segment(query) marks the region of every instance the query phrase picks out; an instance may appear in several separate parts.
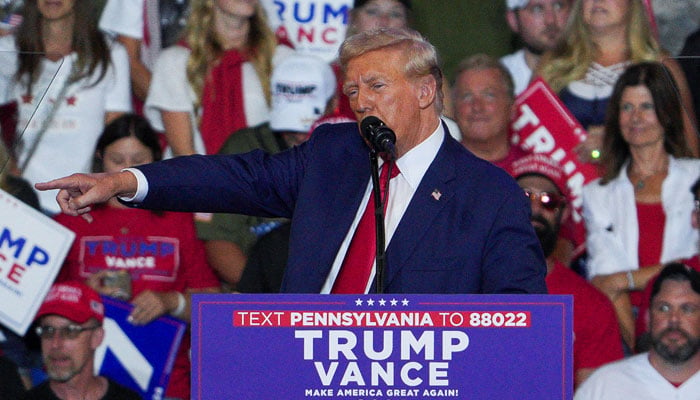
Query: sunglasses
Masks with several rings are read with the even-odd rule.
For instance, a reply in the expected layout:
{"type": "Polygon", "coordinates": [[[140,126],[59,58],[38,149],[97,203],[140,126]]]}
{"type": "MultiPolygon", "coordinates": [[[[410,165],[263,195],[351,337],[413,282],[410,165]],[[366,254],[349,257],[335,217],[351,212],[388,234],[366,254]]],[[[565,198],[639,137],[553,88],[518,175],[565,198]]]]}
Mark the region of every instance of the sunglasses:
{"type": "Polygon", "coordinates": [[[83,326],[72,324],[62,327],[56,327],[47,325],[45,326],[37,326],[35,331],[38,336],[43,339],[50,339],[54,337],[58,333],[59,337],[63,339],[76,339],[82,332],[97,329],[100,325],[92,326],[83,326]]]}
{"type": "Polygon", "coordinates": [[[524,189],[524,193],[530,200],[532,202],[538,201],[543,208],[547,210],[552,211],[562,207],[566,204],[566,200],[564,196],[556,193],[542,192],[534,192],[528,189],[524,189]]]}

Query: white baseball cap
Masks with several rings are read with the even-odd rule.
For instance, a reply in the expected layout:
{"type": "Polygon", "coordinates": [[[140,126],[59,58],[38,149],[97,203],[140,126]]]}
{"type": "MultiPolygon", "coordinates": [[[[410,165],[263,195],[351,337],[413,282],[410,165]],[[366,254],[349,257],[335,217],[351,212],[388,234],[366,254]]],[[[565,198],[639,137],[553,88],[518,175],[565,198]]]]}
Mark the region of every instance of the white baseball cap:
{"type": "Polygon", "coordinates": [[[313,123],[323,115],[327,104],[335,92],[337,82],[331,66],[325,61],[320,58],[310,55],[294,54],[287,57],[275,66],[271,78],[272,105],[270,116],[270,126],[273,131],[309,132],[313,123]]]}
{"type": "Polygon", "coordinates": [[[520,9],[526,7],[529,2],[529,0],[506,0],[507,8],[510,10],[520,9]]]}

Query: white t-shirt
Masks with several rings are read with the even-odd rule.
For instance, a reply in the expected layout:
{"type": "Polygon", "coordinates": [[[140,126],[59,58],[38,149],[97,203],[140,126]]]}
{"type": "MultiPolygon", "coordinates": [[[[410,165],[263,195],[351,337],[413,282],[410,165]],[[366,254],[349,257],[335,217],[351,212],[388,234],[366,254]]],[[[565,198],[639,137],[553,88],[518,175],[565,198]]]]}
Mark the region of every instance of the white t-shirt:
{"type": "Polygon", "coordinates": [[[525,50],[521,49],[511,54],[505,56],[500,59],[501,63],[509,70],[514,83],[515,95],[517,96],[527,88],[532,76],[532,71],[525,61],[525,50]]]}
{"type": "Polygon", "coordinates": [[[104,32],[111,36],[121,35],[142,41],[141,46],[140,57],[142,62],[149,70],[152,69],[155,62],[161,49],[160,28],[158,10],[158,1],[148,2],[149,12],[149,16],[148,21],[145,20],[144,9],[144,0],[107,0],[103,9],[99,22],[99,28],[104,32]],[[145,27],[148,22],[149,26],[150,38],[148,44],[143,40],[145,27]]]}
{"type": "MultiPolygon", "coordinates": [[[[190,85],[186,75],[186,66],[190,54],[190,50],[182,46],[175,45],[163,50],[158,58],[153,71],[152,79],[144,109],[144,114],[156,130],[164,131],[161,111],[185,112],[189,114],[192,130],[194,135],[195,151],[200,154],[205,154],[205,150],[194,110],[195,93],[190,85]]],[[[252,127],[269,120],[269,108],[265,99],[261,83],[252,64],[246,61],[243,65],[243,79],[244,107],[247,124],[252,127]]],[[[273,58],[273,65],[277,64],[282,59],[294,51],[288,47],[279,45],[273,58]]],[[[166,158],[172,156],[169,148],[166,152],[166,158]]]]}
{"type": "MultiPolygon", "coordinates": [[[[93,75],[70,84],[36,150],[21,175],[32,184],[80,172],[90,172],[96,141],[103,131],[106,112],[131,112],[129,68],[126,50],[116,42],[111,47],[111,62],[102,80],[94,84],[100,73],[99,67],[93,75]]],[[[23,165],[30,149],[57,99],[77,57],[75,53],[55,62],[44,57],[41,64],[41,73],[33,86],[31,96],[25,96],[26,86],[15,81],[14,76],[18,63],[14,37],[7,36],[0,39],[0,105],[15,100],[19,107],[18,130],[19,146],[16,150],[19,165],[23,165]]],[[[50,213],[58,213],[60,209],[55,201],[56,191],[38,192],[41,208],[50,213]]]]}
{"type": "Polygon", "coordinates": [[[99,21],[99,28],[104,31],[111,34],[117,34],[141,40],[143,36],[144,25],[143,20],[143,14],[144,0],[107,0],[99,21]]]}
{"type": "Polygon", "coordinates": [[[668,381],[650,364],[647,353],[642,353],[598,368],[578,389],[575,394],[574,400],[695,400],[700,399],[700,372],[696,372],[693,376],[677,388],[668,381]]]}

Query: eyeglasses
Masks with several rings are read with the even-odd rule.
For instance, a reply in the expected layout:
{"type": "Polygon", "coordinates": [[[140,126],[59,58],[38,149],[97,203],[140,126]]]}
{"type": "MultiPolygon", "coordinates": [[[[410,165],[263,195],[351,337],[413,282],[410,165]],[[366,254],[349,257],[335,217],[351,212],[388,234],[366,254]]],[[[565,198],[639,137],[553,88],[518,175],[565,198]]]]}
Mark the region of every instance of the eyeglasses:
{"type": "Polygon", "coordinates": [[[49,339],[54,338],[57,332],[62,339],[76,339],[82,332],[97,329],[100,325],[92,326],[83,326],[71,324],[64,327],[44,326],[37,326],[35,331],[38,336],[43,339],[49,339]]]}
{"type": "Polygon", "coordinates": [[[696,199],[695,201],[694,199],[694,210],[696,213],[700,213],[700,200],[696,199]]]}
{"type": "Polygon", "coordinates": [[[658,314],[666,315],[672,312],[677,309],[680,310],[683,315],[690,316],[700,311],[700,305],[691,303],[685,303],[676,308],[666,303],[661,303],[652,305],[651,310],[658,314]]]}
{"type": "Polygon", "coordinates": [[[525,196],[529,198],[531,202],[538,201],[544,209],[551,211],[563,207],[566,203],[565,197],[556,193],[542,192],[534,192],[528,189],[524,189],[525,196]]]}

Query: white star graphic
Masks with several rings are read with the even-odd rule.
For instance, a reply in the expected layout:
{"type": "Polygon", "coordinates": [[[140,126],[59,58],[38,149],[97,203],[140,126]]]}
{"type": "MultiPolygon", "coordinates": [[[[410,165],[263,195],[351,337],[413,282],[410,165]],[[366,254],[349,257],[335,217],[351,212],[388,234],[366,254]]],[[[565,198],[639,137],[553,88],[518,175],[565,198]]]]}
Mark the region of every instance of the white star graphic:
{"type": "Polygon", "coordinates": [[[355,302],[356,306],[361,306],[363,302],[362,300],[358,298],[355,302]]]}
{"type": "Polygon", "coordinates": [[[402,301],[402,305],[404,306],[408,306],[409,302],[409,299],[408,301],[405,297],[402,301]]]}
{"type": "Polygon", "coordinates": [[[367,305],[370,306],[374,306],[374,300],[372,299],[368,299],[366,302],[367,305]]]}
{"type": "Polygon", "coordinates": [[[397,300],[394,298],[390,301],[391,305],[392,306],[396,306],[398,304],[398,300],[397,300]]]}
{"type": "Polygon", "coordinates": [[[381,306],[385,306],[386,302],[386,300],[384,300],[383,298],[379,300],[379,305],[381,306]]]}

